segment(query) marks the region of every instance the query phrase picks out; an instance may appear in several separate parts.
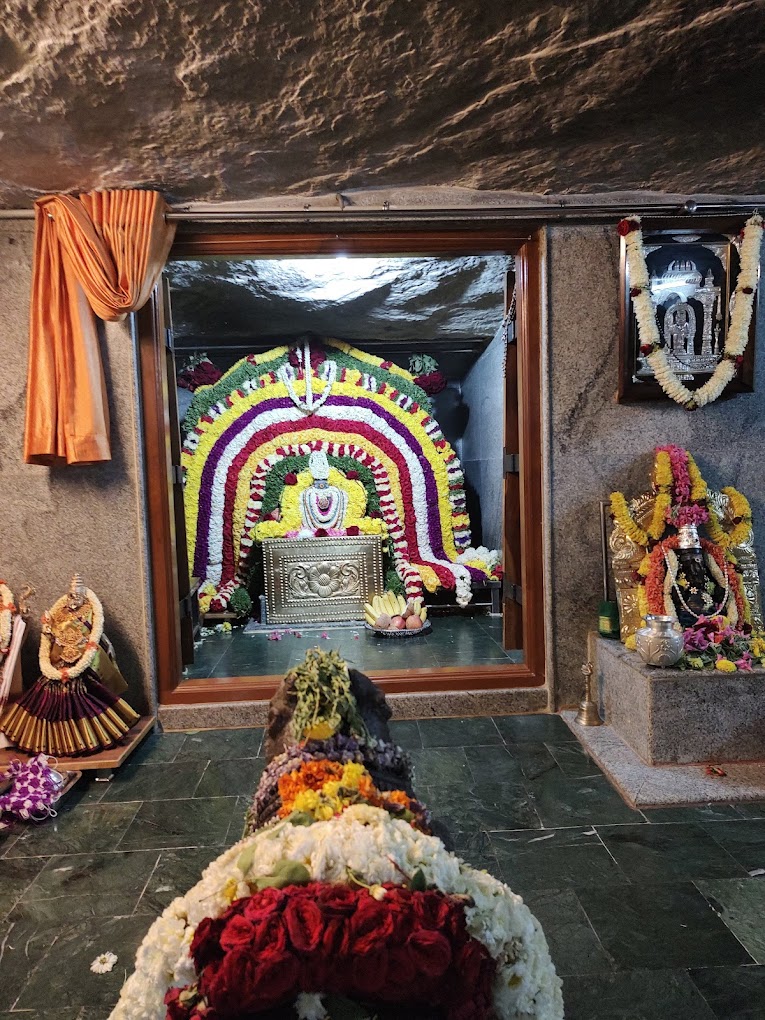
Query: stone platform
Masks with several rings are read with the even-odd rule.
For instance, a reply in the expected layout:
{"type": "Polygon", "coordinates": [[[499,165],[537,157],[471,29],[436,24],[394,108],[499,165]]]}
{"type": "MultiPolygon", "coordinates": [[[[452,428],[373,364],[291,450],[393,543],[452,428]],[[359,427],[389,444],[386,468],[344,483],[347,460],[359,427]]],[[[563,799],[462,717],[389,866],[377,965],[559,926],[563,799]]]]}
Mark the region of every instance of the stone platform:
{"type": "Polygon", "coordinates": [[[605,722],[649,765],[736,762],[765,759],[765,669],[727,674],[715,670],[687,671],[646,667],[635,652],[630,652],[617,642],[597,637],[594,643],[596,674],[605,722]]]}

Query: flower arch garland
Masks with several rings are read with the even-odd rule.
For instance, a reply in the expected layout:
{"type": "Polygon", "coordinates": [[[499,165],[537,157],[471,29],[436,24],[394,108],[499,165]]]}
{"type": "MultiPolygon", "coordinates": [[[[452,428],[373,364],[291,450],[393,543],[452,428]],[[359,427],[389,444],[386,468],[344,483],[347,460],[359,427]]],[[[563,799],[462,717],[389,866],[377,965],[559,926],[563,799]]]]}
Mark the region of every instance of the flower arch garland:
{"type": "Polygon", "coordinates": [[[309,371],[313,392],[324,392],[328,376],[322,369],[323,360],[339,358],[342,362],[320,407],[306,415],[303,399],[308,387],[304,369],[291,370],[288,386],[278,368],[289,361],[290,349],[282,347],[235,365],[215,386],[201,388],[190,419],[203,410],[187,435],[182,458],[186,474],[186,509],[189,558],[195,575],[212,584],[224,602],[242,581],[242,558],[252,545],[252,530],[257,521],[267,469],[290,451],[323,450],[356,457],[373,470],[382,512],[391,540],[397,569],[409,595],[441,586],[456,591],[462,605],[469,601],[472,582],[486,579],[481,570],[458,563],[459,555],[470,546],[470,523],[465,507],[464,477],[456,455],[435,421],[415,397],[420,393],[408,372],[333,340],[330,349],[309,371]]]}
{"type": "Polygon", "coordinates": [[[246,575],[246,566],[250,550],[254,542],[254,530],[259,520],[266,480],[270,471],[281,461],[291,456],[309,454],[315,450],[322,450],[330,456],[349,457],[370,468],[374,478],[384,522],[387,528],[397,572],[404,583],[408,597],[415,597],[422,592],[422,583],[418,570],[410,564],[406,527],[399,514],[396,502],[392,497],[390,480],[383,464],[369,452],[354,444],[328,442],[295,443],[279,449],[271,456],[260,462],[253,473],[243,529],[240,539],[240,550],[237,568],[237,580],[241,583],[246,575]]]}

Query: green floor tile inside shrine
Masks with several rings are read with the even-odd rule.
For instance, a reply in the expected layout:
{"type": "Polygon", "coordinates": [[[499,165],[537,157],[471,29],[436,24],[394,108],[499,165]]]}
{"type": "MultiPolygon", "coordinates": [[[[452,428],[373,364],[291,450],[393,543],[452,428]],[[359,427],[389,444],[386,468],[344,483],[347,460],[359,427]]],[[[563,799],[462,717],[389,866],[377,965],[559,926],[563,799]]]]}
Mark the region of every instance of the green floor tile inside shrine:
{"type": "Polygon", "coordinates": [[[251,633],[237,627],[229,633],[211,633],[195,646],[195,661],[184,670],[183,679],[198,679],[214,677],[282,675],[291,667],[303,661],[307,649],[316,646],[337,649],[349,665],[366,673],[388,669],[430,669],[453,666],[497,665],[524,661],[520,650],[505,651],[501,645],[502,621],[500,617],[480,616],[471,617],[435,616],[431,619],[432,631],[425,635],[411,638],[381,638],[360,627],[343,629],[292,626],[251,633]]]}
{"type": "MultiPolygon", "coordinates": [[[[756,876],[765,868],[765,804],[636,812],[626,807],[560,719],[551,715],[398,722],[392,725],[393,737],[411,752],[415,766],[415,789],[449,831],[457,852],[474,866],[489,870],[522,896],[543,925],[563,986],[568,1020],[765,1020],[765,879],[756,876]]],[[[194,884],[204,866],[240,836],[246,803],[264,767],[259,729],[152,735],[110,784],[82,784],[61,806],[58,817],[40,825],[17,825],[0,833],[0,1019],[99,1020],[108,1016],[150,921],[174,898],[194,884]],[[92,974],[89,964],[103,952],[115,952],[119,961],[110,974],[92,974]]]]}

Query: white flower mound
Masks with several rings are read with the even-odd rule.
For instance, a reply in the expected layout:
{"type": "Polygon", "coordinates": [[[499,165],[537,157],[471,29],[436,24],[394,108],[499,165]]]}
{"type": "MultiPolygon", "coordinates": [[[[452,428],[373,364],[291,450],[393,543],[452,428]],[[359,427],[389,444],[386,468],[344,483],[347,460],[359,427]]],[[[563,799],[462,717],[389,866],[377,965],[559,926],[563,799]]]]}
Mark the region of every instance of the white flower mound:
{"type": "Polygon", "coordinates": [[[195,928],[203,918],[220,916],[233,900],[251,893],[237,862],[245,849],[254,848],[247,875],[252,879],[271,874],[282,859],[303,863],[315,881],[346,882],[348,867],[363,876],[368,884],[401,883],[401,870],[410,875],[421,869],[427,882],[447,894],[470,895],[475,905],[465,908],[468,932],[485,946],[498,964],[494,990],[494,1006],[499,1020],[563,1020],[561,983],[555,972],[541,927],[519,896],[489,874],[472,869],[446,850],[439,839],[423,834],[380,809],[358,804],[332,820],[299,827],[282,821],[241,841],[208,866],[201,880],[185,896],[175,899],[150,929],[136,956],[136,969],[125,985],[110,1020],[165,1020],[164,995],[169,986],[190,984],[196,977],[189,950],[195,928]]]}

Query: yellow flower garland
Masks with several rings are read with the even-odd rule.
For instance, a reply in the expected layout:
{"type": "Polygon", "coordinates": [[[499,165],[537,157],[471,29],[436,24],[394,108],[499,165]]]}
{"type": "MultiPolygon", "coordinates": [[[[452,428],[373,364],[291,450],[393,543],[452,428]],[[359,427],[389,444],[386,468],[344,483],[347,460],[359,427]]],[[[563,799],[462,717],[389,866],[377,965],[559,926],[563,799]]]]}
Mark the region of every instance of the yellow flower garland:
{"type": "MultiPolygon", "coordinates": [[[[335,339],[326,339],[325,344],[349,355],[356,360],[377,367],[381,367],[383,363],[383,359],[362,351],[343,341],[335,339]]],[[[411,373],[399,366],[389,362],[388,361],[386,370],[391,374],[399,376],[411,382],[414,382],[414,377],[411,373]]]]}
{"type": "Polygon", "coordinates": [[[651,521],[647,530],[638,525],[631,513],[625,497],[620,491],[611,494],[611,511],[616,522],[624,531],[629,539],[638,546],[646,548],[650,539],[659,541],[666,527],[666,515],[672,504],[671,488],[674,481],[669,454],[662,450],[657,453],[654,463],[654,481],[658,491],[655,498],[651,521]]]}
{"type": "Polygon", "coordinates": [[[688,452],[688,467],[689,477],[691,481],[691,501],[696,502],[704,500],[707,495],[707,483],[701,475],[700,471],[692,455],[688,452]]]}
{"type": "Polygon", "coordinates": [[[413,565],[419,574],[424,586],[428,592],[433,593],[439,589],[441,583],[435,571],[429,566],[422,564],[413,565]]]}
{"type": "Polygon", "coordinates": [[[752,526],[752,514],[750,504],[744,495],[732,486],[722,488],[722,493],[728,497],[733,518],[740,518],[739,523],[735,525],[728,531],[723,527],[721,520],[711,505],[708,506],[709,518],[707,525],[707,530],[711,540],[725,550],[740,545],[748,539],[752,526]]]}
{"type": "Polygon", "coordinates": [[[674,479],[671,466],[671,460],[668,453],[661,449],[656,455],[654,466],[654,475],[657,488],[661,491],[670,489],[673,483],[674,479]]]}
{"type": "Polygon", "coordinates": [[[632,542],[643,548],[647,547],[651,538],[658,540],[664,532],[666,525],[666,512],[671,506],[671,495],[660,491],[655,498],[652,518],[648,530],[643,529],[634,519],[630,511],[625,496],[620,492],[613,492],[611,496],[611,511],[617,524],[621,527],[632,542]]]}

